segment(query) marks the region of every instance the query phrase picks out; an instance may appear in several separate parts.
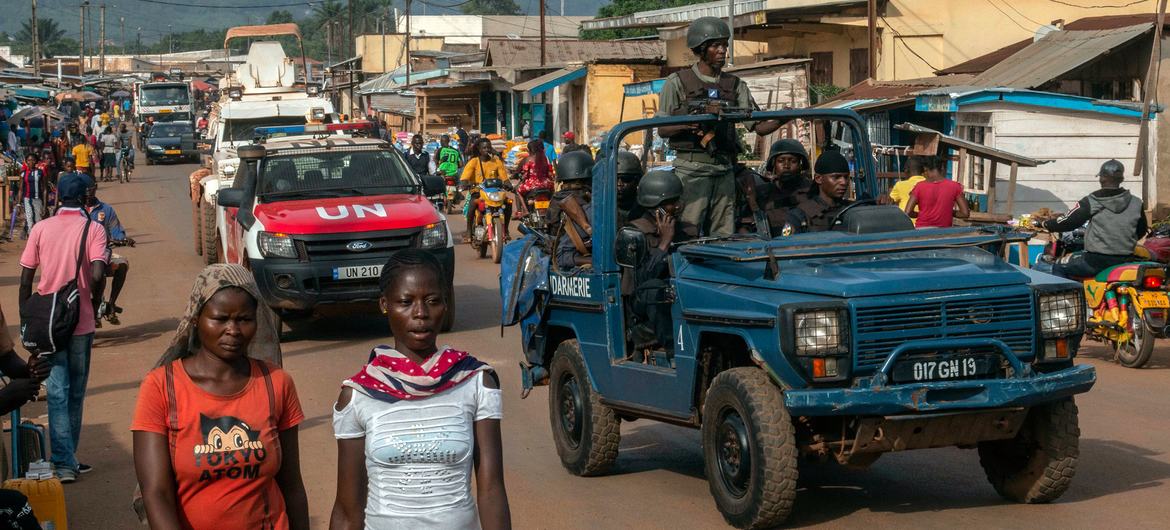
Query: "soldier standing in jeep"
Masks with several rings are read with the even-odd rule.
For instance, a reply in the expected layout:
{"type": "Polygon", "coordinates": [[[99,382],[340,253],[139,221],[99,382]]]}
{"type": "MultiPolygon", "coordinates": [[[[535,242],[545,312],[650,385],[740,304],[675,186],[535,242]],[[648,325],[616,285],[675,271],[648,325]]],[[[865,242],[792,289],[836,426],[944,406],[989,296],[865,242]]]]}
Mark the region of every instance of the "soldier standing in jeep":
{"type": "Polygon", "coordinates": [[[816,194],[801,203],[789,211],[788,220],[782,231],[783,236],[795,233],[829,231],[832,227],[833,221],[842,208],[852,203],[844,197],[848,192],[851,174],[847,159],[837,151],[827,151],[818,158],[814,170],[815,174],[816,194]]]}
{"type": "MultiPolygon", "coordinates": [[[[688,206],[682,219],[701,228],[704,235],[725,236],[734,233],[736,195],[734,169],[737,154],[741,151],[733,123],[719,123],[706,130],[699,124],[661,126],[658,132],[661,137],[669,139],[670,145],[678,154],[674,162],[675,171],[684,188],[683,200],[688,206]]],[[[753,111],[757,107],[746,84],[737,77],[722,71],[727,59],[730,30],[724,21],[713,17],[701,17],[688,27],[686,43],[699,59],[692,68],[680,70],[666,78],[659,99],[659,117],[709,113],[715,107],[753,111]]],[[[761,122],[744,122],[744,126],[760,135],[770,134],[780,127],[779,121],[769,120],[761,122]]]]}

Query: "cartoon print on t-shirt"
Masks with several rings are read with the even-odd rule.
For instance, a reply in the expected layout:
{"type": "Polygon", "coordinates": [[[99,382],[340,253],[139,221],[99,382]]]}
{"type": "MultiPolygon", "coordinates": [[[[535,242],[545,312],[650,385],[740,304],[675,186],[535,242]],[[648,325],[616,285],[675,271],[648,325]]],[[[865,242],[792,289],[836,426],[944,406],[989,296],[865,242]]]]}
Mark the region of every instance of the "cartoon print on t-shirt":
{"type": "Polygon", "coordinates": [[[213,418],[200,414],[201,429],[205,443],[194,447],[195,454],[218,453],[246,449],[263,449],[263,444],[259,439],[260,432],[251,429],[246,422],[231,416],[225,416],[213,418]]]}

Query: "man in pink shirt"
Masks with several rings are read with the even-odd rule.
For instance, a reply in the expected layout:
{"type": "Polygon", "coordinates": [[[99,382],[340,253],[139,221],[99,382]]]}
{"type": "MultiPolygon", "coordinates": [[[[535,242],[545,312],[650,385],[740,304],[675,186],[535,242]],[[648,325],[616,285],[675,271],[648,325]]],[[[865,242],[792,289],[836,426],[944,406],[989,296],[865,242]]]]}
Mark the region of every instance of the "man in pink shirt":
{"type": "Polygon", "coordinates": [[[93,293],[101,293],[106,263],[107,238],[103,227],[83,214],[82,205],[86,191],[92,181],[85,175],[67,174],[58,184],[58,198],[61,204],[56,215],[34,225],[20,260],[22,271],[19,296],[22,303],[31,298],[35,273],[40,269],[40,277],[36,287],[39,294],[51,294],[73,279],[76,273],[81,299],[78,324],[66,349],[50,354],[48,361],[52,367],[46,383],[47,390],[52,460],[61,483],[75,482],[77,475],[92,469],[76,461],[76,453],[82,422],[82,412],[95,327],[93,293]],[[91,223],[82,249],[82,235],[87,222],[91,223]],[[80,273],[77,268],[79,251],[83,252],[80,273]]]}
{"type": "Polygon", "coordinates": [[[963,189],[960,183],[946,179],[944,174],[946,161],[942,157],[935,156],[925,159],[926,179],[915,186],[910,194],[910,198],[905,207],[905,212],[912,218],[916,216],[916,228],[934,227],[939,228],[953,227],[953,217],[966,218],[970,216],[969,206],[963,194],[963,189]]]}

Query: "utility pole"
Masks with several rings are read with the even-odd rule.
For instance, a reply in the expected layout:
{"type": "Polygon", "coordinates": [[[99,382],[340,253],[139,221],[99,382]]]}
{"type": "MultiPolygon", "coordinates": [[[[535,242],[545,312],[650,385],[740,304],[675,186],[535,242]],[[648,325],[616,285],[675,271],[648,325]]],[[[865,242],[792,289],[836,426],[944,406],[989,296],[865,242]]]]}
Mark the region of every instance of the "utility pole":
{"type": "Polygon", "coordinates": [[[868,38],[869,42],[868,47],[868,77],[871,79],[876,79],[877,61],[877,29],[876,25],[877,11],[877,0],[868,0],[868,38]]]}
{"type": "Polygon", "coordinates": [[[540,2],[539,14],[540,28],[540,66],[546,66],[546,33],[545,22],[546,0],[539,0],[540,2]]]}
{"type": "Polygon", "coordinates": [[[406,32],[404,41],[405,49],[405,86],[410,86],[410,59],[411,21],[411,0],[406,0],[405,4],[406,10],[406,32]]]}
{"type": "Polygon", "coordinates": [[[31,0],[31,13],[32,17],[31,21],[32,51],[34,67],[34,75],[39,77],[41,72],[40,60],[41,58],[37,15],[37,5],[36,0],[31,0]]]}
{"type": "Polygon", "coordinates": [[[727,58],[727,66],[734,66],[735,46],[734,31],[735,33],[735,24],[734,19],[735,15],[734,11],[735,7],[735,0],[728,0],[728,20],[729,34],[727,58]]]}
{"type": "Polygon", "coordinates": [[[136,32],[136,56],[142,56],[141,37],[141,27],[137,27],[136,32]]]}
{"type": "Polygon", "coordinates": [[[387,5],[385,14],[381,17],[380,26],[381,39],[380,43],[382,59],[382,72],[383,74],[387,73],[387,57],[386,34],[387,21],[389,17],[389,5],[387,5]]]}
{"type": "Polygon", "coordinates": [[[119,49],[121,50],[121,54],[125,55],[126,53],[125,27],[124,22],[124,17],[119,17],[120,31],[119,49]]]}
{"type": "Polygon", "coordinates": [[[82,2],[80,5],[80,13],[79,17],[80,21],[79,40],[78,73],[79,78],[84,77],[85,49],[85,33],[86,29],[85,25],[86,15],[86,9],[89,2],[82,2]]]}
{"type": "Polygon", "coordinates": [[[174,53],[173,40],[173,24],[168,24],[168,53],[174,53]]]}
{"type": "Polygon", "coordinates": [[[1157,89],[1159,82],[1162,33],[1165,22],[1168,0],[1161,0],[1159,4],[1150,60],[1145,81],[1142,87],[1142,103],[1137,151],[1135,156],[1134,175],[1142,176],[1142,198],[1145,202],[1147,209],[1151,208],[1150,204],[1157,201],[1151,201],[1150,192],[1148,164],[1150,135],[1149,130],[1149,113],[1152,102],[1157,96],[1157,89]]]}
{"type": "Polygon", "coordinates": [[[99,6],[100,15],[99,50],[100,62],[99,69],[100,77],[105,77],[106,66],[105,59],[105,43],[106,39],[105,26],[105,16],[106,6],[104,3],[99,6]]]}
{"type": "Polygon", "coordinates": [[[347,3],[348,17],[348,41],[345,49],[350,50],[346,58],[353,58],[356,54],[356,43],[354,39],[353,14],[353,0],[349,0],[347,3]]]}
{"type": "Polygon", "coordinates": [[[332,22],[326,21],[326,30],[327,62],[326,60],[327,66],[332,64],[332,34],[331,30],[332,26],[332,22]]]}

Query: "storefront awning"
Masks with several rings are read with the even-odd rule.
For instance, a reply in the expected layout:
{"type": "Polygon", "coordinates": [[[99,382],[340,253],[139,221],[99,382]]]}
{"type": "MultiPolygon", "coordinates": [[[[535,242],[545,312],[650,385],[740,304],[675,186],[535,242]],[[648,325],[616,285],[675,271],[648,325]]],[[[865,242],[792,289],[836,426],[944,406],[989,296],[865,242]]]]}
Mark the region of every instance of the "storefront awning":
{"type": "Polygon", "coordinates": [[[583,77],[587,74],[587,66],[577,66],[561,69],[513,86],[512,90],[518,92],[526,92],[530,95],[534,96],[542,93],[561,85],[583,77]]]}
{"type": "Polygon", "coordinates": [[[659,94],[663,87],[666,78],[661,78],[643,82],[629,83],[624,85],[624,97],[635,97],[659,94]]]}

